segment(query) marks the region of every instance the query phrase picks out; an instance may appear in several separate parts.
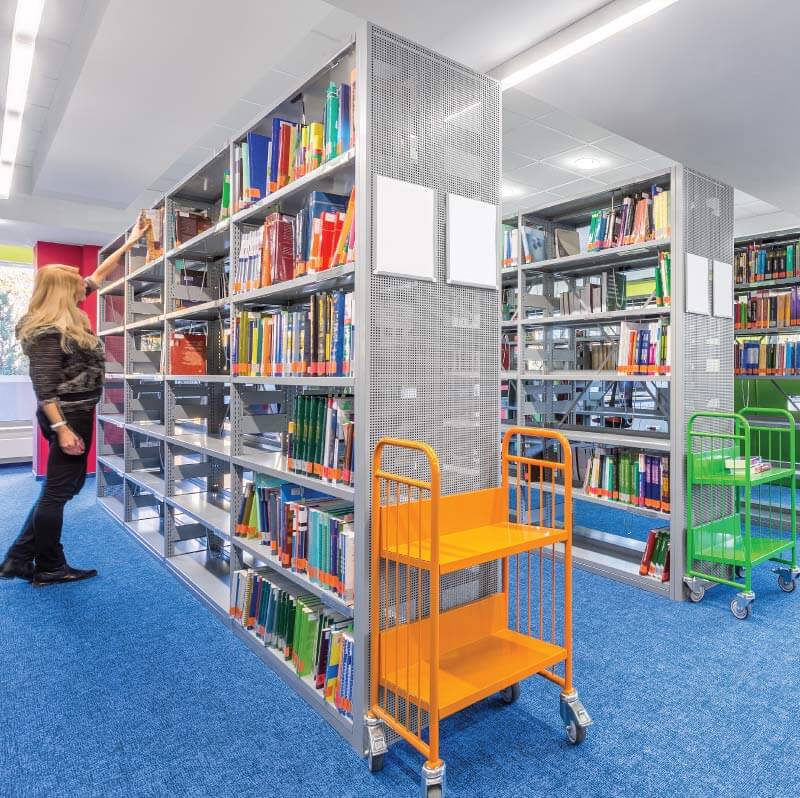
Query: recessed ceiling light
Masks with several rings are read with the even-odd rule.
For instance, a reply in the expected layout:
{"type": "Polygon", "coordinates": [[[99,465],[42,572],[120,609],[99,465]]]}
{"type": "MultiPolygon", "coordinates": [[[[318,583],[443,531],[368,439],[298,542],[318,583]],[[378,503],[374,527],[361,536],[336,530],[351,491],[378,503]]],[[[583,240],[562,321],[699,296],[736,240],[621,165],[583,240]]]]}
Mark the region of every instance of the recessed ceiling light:
{"type": "Polygon", "coordinates": [[[598,168],[602,165],[602,161],[597,158],[589,156],[583,156],[578,158],[573,162],[575,167],[582,170],[593,170],[598,168]]]}
{"type": "Polygon", "coordinates": [[[640,5],[566,44],[512,73],[501,80],[501,87],[504,91],[556,65],[649,17],[678,1],[676,0],[649,0],[640,5]]]}

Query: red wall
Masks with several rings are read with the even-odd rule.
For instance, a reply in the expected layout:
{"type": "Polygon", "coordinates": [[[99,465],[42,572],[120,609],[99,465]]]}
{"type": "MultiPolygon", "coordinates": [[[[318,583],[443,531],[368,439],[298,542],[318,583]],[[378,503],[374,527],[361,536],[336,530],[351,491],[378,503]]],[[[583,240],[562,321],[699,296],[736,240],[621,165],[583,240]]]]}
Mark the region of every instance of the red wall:
{"type": "MultiPolygon", "coordinates": [[[[49,265],[58,264],[73,266],[79,269],[82,275],[88,276],[96,269],[99,247],[91,245],[80,246],[39,241],[34,246],[34,267],[38,268],[49,265]]],[[[34,420],[35,438],[33,463],[34,472],[37,477],[45,476],[46,468],[48,445],[34,420]]],[[[91,321],[92,329],[96,331],[96,296],[91,295],[81,306],[91,321]]],[[[87,466],[87,473],[94,474],[96,469],[95,452],[95,443],[93,439],[87,466]]]]}

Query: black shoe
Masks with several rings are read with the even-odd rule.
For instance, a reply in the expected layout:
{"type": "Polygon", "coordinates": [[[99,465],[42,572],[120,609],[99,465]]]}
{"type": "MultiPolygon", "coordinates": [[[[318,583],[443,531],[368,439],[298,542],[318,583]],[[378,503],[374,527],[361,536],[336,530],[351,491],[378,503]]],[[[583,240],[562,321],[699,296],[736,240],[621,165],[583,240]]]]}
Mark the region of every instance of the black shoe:
{"type": "Polygon", "coordinates": [[[30,582],[34,574],[34,567],[33,563],[7,557],[0,565],[0,578],[7,579],[20,578],[30,582]]]}
{"type": "Polygon", "coordinates": [[[66,564],[60,568],[52,571],[42,571],[38,570],[33,573],[32,584],[35,586],[43,586],[52,584],[73,582],[88,579],[97,575],[96,569],[75,569],[66,564]]]}

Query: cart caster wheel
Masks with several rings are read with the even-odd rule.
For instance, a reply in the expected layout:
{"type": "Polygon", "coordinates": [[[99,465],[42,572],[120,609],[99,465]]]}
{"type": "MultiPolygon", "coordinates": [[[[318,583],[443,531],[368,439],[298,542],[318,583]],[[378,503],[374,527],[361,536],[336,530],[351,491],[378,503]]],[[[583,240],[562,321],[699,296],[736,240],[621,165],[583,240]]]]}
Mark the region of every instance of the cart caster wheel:
{"type": "Polygon", "coordinates": [[[795,591],[797,584],[795,578],[786,578],[783,574],[779,574],[777,579],[779,588],[786,593],[791,593],[795,591]]]}
{"type": "Polygon", "coordinates": [[[425,798],[443,798],[443,789],[441,784],[434,784],[436,785],[431,785],[426,788],[425,798]]]}
{"type": "Polygon", "coordinates": [[[368,758],[368,768],[371,773],[376,773],[380,772],[383,768],[385,754],[379,754],[377,755],[370,755],[368,758]]]}
{"type": "Polygon", "coordinates": [[[746,620],[752,615],[752,605],[749,603],[742,605],[737,598],[733,598],[730,604],[730,609],[735,618],[742,620],[746,620]]]}
{"type": "Polygon", "coordinates": [[[694,589],[687,587],[687,596],[690,602],[694,603],[698,603],[702,601],[705,595],[705,589],[701,584],[694,589]]]}
{"type": "Polygon", "coordinates": [[[587,733],[587,727],[576,724],[573,720],[566,727],[566,732],[567,738],[571,744],[576,745],[580,744],[586,739],[587,733]]]}
{"type": "Polygon", "coordinates": [[[519,683],[515,683],[500,692],[500,695],[503,702],[508,705],[515,703],[519,698],[521,690],[519,683]]]}

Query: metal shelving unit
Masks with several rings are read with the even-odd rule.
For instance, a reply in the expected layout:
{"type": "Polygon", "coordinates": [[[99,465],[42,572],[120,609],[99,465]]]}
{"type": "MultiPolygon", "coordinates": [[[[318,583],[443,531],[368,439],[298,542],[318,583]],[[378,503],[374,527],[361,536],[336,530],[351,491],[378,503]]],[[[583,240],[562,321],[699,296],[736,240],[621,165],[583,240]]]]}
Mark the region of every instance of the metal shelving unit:
{"type": "MultiPolygon", "coordinates": [[[[367,733],[370,525],[371,451],[380,436],[396,434],[430,440],[445,457],[442,493],[499,485],[497,344],[499,339],[497,291],[447,283],[443,213],[438,213],[437,281],[432,284],[372,273],[375,227],[372,193],[376,173],[435,188],[440,211],[449,192],[497,204],[500,196],[500,92],[498,83],[367,23],[348,46],[291,92],[282,104],[260,113],[247,128],[158,200],[166,213],[164,255],[147,264],[139,247],[126,256],[124,273],[99,295],[100,327],[105,340],[125,341],[118,382],[124,391],[124,406],[104,413],[122,413],[123,450],[105,452],[107,477],[98,479],[98,499],[150,553],[156,556],[363,756],[374,737],[367,733]],[[354,148],[188,241],[177,243],[169,221],[176,206],[214,207],[225,167],[235,176],[234,147],[248,131],[269,131],[273,115],[297,120],[303,108],[293,101],[303,94],[306,115],[314,119],[330,80],[349,81],[353,68],[358,76],[354,148]],[[318,595],[329,608],[352,616],[355,642],[353,721],[341,716],[317,690],[245,629],[228,619],[230,572],[253,564],[268,567],[293,590],[318,595]],[[234,534],[245,478],[257,473],[354,503],[356,544],[355,603],[351,606],[298,573],[288,572],[262,546],[234,534]],[[355,377],[232,377],[226,362],[225,333],[240,308],[289,306],[319,291],[354,289],[355,377]],[[243,233],[260,225],[270,211],[296,212],[312,190],[348,193],[356,187],[356,263],[230,296],[229,264],[237,261],[243,233]],[[353,393],[355,409],[355,486],[332,482],[288,470],[278,444],[289,423],[285,410],[260,415],[253,405],[290,406],[295,394],[321,389],[353,393]],[[206,375],[170,374],[169,342],[171,333],[201,325],[207,336],[206,375]],[[187,268],[206,274],[201,288],[182,278],[187,268]],[[480,314],[481,324],[464,326],[460,308],[480,314]],[[432,171],[419,157],[423,153],[449,168],[432,171]],[[420,150],[405,139],[410,124],[418,130],[420,150]],[[471,418],[454,441],[454,419],[471,418]],[[117,319],[120,297],[125,297],[124,313],[117,319]],[[419,368],[420,357],[438,368],[419,368]],[[397,385],[409,386],[408,394],[399,395],[397,385]]],[[[482,567],[482,573],[464,572],[448,585],[447,599],[452,607],[493,588],[496,572],[482,567]]],[[[122,235],[103,250],[109,253],[122,239],[122,235]]],[[[98,429],[113,424],[99,417],[98,429]]]]}
{"type": "Polygon", "coordinates": [[[679,165],[666,172],[646,175],[626,185],[545,208],[523,211],[503,221],[506,228],[521,231],[523,225],[537,226],[545,243],[542,259],[523,264],[521,245],[516,263],[503,269],[504,305],[514,316],[501,322],[505,343],[501,388],[509,398],[504,423],[553,426],[575,445],[586,447],[616,447],[655,455],[670,454],[670,513],[590,495],[576,484],[572,496],[589,518],[599,506],[659,521],[671,528],[671,581],[665,585],[637,572],[645,541],[576,525],[574,559],[581,567],[677,599],[683,598],[685,531],[684,438],[685,420],[695,409],[731,410],[733,403],[733,320],[685,313],[685,257],[688,252],[733,263],[733,193],[730,187],[679,165]],[[652,184],[670,189],[671,236],[642,243],[554,258],[555,229],[577,229],[587,224],[592,211],[615,205],[624,196],[650,190],[652,184]],[[669,319],[672,337],[671,374],[629,375],[616,372],[616,358],[594,370],[575,369],[576,342],[616,343],[620,322],[669,319]],[[622,309],[559,315],[559,292],[577,290],[581,281],[603,273],[626,276],[630,288],[622,309]],[[662,250],[671,256],[671,304],[659,307],[646,285],[662,250]],[[626,390],[630,393],[623,403],[619,396],[626,390]],[[702,209],[714,206],[714,214],[702,209]]]}

